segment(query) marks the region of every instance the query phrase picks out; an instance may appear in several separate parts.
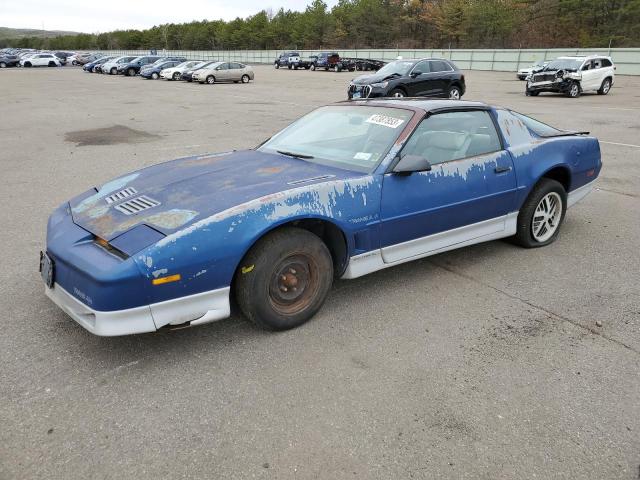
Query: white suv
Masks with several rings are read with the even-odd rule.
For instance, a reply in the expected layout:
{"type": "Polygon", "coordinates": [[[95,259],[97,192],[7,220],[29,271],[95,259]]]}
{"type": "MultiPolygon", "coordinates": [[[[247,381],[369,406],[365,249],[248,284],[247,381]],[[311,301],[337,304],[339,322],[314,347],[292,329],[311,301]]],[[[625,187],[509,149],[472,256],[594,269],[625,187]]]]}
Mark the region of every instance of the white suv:
{"type": "Polygon", "coordinates": [[[61,66],[61,62],[55,55],[47,53],[41,53],[39,54],[34,54],[29,57],[24,59],[20,62],[23,67],[42,66],[51,66],[49,67],[61,66]]]}
{"type": "Polygon", "coordinates": [[[552,61],[541,70],[531,74],[527,79],[526,96],[536,96],[542,92],[552,92],[563,93],[572,98],[577,98],[581,93],[591,91],[603,95],[608,94],[615,81],[615,67],[611,58],[606,56],[594,55],[590,56],[574,56],[560,57],[552,61]]]}

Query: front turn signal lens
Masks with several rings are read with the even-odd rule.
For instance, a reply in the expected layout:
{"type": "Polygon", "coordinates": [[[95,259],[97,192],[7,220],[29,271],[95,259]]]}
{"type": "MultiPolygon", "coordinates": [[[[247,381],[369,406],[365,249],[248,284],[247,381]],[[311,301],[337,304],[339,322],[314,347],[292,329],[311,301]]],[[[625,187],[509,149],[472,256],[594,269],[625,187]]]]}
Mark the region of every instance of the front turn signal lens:
{"type": "Polygon", "coordinates": [[[181,276],[180,274],[176,274],[174,275],[157,278],[152,280],[152,284],[155,285],[159,285],[173,282],[180,281],[181,280],[181,276]]]}

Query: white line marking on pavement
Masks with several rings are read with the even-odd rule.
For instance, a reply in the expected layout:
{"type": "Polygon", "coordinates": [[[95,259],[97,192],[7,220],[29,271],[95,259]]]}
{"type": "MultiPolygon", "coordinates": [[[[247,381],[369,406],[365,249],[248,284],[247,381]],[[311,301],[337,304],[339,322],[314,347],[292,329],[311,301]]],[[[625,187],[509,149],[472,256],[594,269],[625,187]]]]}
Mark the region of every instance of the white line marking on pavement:
{"type": "Polygon", "coordinates": [[[624,143],[610,142],[604,141],[600,141],[600,143],[607,144],[622,146],[636,148],[640,148],[640,145],[628,144],[624,143]]]}

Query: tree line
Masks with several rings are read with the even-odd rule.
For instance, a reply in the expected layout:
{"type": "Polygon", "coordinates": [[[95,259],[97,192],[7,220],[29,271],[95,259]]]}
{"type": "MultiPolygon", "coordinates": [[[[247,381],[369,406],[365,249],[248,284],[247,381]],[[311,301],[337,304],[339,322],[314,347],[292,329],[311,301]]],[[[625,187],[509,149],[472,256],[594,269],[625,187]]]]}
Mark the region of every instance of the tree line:
{"type": "Polygon", "coordinates": [[[640,0],[340,0],[332,9],[321,0],[313,0],[304,11],[266,9],[246,18],[237,18],[231,21],[205,20],[187,23],[158,25],[146,30],[119,30],[111,32],[42,38],[37,36],[17,39],[0,39],[0,46],[62,50],[160,49],[175,50],[296,49],[429,48],[498,48],[607,47],[640,47],[640,0]]]}

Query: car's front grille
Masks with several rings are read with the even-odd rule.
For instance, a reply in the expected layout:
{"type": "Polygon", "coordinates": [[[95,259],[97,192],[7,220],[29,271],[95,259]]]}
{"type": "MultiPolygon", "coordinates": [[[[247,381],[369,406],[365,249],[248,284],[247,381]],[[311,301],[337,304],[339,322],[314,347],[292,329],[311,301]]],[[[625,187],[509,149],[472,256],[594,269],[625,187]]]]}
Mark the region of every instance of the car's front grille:
{"type": "Polygon", "coordinates": [[[537,74],[533,76],[533,81],[536,82],[548,81],[552,81],[556,78],[554,74],[546,74],[542,73],[544,74],[537,74]]]}
{"type": "Polygon", "coordinates": [[[367,85],[361,85],[351,84],[349,87],[349,92],[352,96],[355,93],[360,93],[360,98],[365,98],[369,97],[370,94],[372,89],[371,86],[367,85]]]}
{"type": "Polygon", "coordinates": [[[107,204],[111,204],[119,201],[129,197],[137,193],[136,189],[132,187],[129,187],[106,197],[105,200],[107,204]]]}
{"type": "Polygon", "coordinates": [[[154,200],[147,196],[143,195],[127,201],[126,201],[115,206],[114,208],[126,215],[131,215],[136,214],[140,212],[160,205],[160,202],[154,200]]]}

